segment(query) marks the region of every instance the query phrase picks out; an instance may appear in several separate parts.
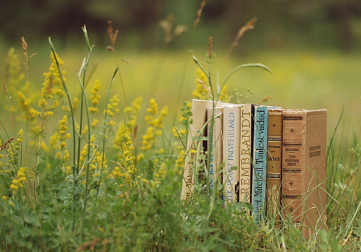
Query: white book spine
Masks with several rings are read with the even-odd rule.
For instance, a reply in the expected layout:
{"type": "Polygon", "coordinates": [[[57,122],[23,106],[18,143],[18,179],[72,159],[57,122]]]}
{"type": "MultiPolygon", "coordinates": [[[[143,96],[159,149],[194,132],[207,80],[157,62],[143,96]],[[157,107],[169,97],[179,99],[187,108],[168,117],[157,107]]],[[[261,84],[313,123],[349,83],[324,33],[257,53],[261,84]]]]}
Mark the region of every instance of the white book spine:
{"type": "Polygon", "coordinates": [[[225,163],[223,171],[223,177],[224,191],[225,203],[230,202],[236,202],[238,198],[239,192],[239,167],[240,153],[239,149],[240,145],[240,105],[225,105],[223,108],[223,158],[225,163]],[[233,167],[238,167],[234,171],[233,167]]]}
{"type": "MultiPolygon", "coordinates": [[[[199,135],[199,131],[200,131],[204,128],[206,120],[206,109],[214,104],[212,101],[202,100],[198,100],[194,99],[192,103],[192,113],[191,120],[194,121],[190,125],[188,130],[187,149],[187,154],[185,158],[185,164],[182,184],[181,199],[188,201],[191,197],[193,193],[194,184],[194,180],[195,172],[198,176],[197,161],[200,154],[200,150],[202,145],[202,141],[196,141],[196,139],[199,135]]],[[[215,105],[221,105],[224,103],[216,102],[215,105]]]]}
{"type": "Polygon", "coordinates": [[[210,158],[209,177],[209,183],[212,190],[216,189],[217,191],[218,185],[221,181],[219,176],[222,162],[223,161],[222,156],[223,137],[222,133],[223,115],[222,116],[223,111],[223,107],[215,107],[214,112],[212,107],[207,108],[208,128],[208,139],[212,141],[212,146],[211,144],[212,151],[208,150],[211,156],[210,158]],[[214,118],[213,131],[212,128],[212,116],[216,117],[214,118]],[[212,136],[210,132],[213,132],[212,136]]]}

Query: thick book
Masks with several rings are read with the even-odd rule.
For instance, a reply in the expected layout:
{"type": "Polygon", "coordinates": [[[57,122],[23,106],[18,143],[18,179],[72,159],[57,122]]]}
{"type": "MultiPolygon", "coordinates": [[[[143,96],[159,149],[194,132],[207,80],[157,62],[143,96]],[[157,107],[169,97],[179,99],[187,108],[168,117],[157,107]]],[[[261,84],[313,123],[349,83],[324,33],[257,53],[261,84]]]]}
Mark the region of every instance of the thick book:
{"type": "Polygon", "coordinates": [[[240,142],[240,182],[239,197],[239,201],[249,203],[251,202],[251,196],[252,176],[251,178],[252,171],[253,135],[253,124],[254,104],[241,104],[240,124],[241,128],[240,137],[241,137],[240,142]]]}
{"type": "Polygon", "coordinates": [[[224,195],[224,200],[225,204],[232,202],[237,202],[239,194],[239,168],[240,150],[239,152],[240,144],[240,105],[236,104],[223,105],[223,158],[224,164],[223,173],[224,195]]]}
{"type": "Polygon", "coordinates": [[[207,108],[207,119],[208,125],[207,129],[208,133],[208,139],[211,143],[208,149],[208,155],[210,155],[209,179],[209,185],[211,190],[218,190],[218,185],[222,182],[220,177],[223,159],[222,155],[223,155],[222,151],[223,141],[223,109],[222,107],[215,107],[213,111],[213,106],[207,108]],[[214,117],[213,125],[212,122],[212,117],[214,117]]]}
{"type": "MultiPolygon", "coordinates": [[[[198,174],[197,166],[196,166],[198,158],[200,154],[201,148],[203,145],[203,141],[197,141],[197,137],[198,137],[205,132],[199,132],[203,129],[205,129],[206,117],[206,111],[207,107],[213,106],[213,102],[205,100],[198,100],[194,99],[192,102],[192,108],[191,110],[192,114],[191,118],[192,122],[189,127],[188,131],[187,148],[187,154],[185,158],[185,164],[183,176],[182,188],[181,195],[181,199],[188,201],[191,197],[193,193],[194,183],[194,173],[198,174]]],[[[224,103],[215,102],[215,105],[219,105],[224,103]]]]}
{"type": "Polygon", "coordinates": [[[326,213],[326,124],[327,112],[324,110],[288,110],[283,112],[283,136],[282,169],[282,204],[285,216],[290,215],[293,221],[301,225],[303,234],[306,239],[310,237],[315,231],[323,228],[323,217],[326,213]]]}
{"type": "Polygon", "coordinates": [[[281,175],[282,153],[282,144],[283,122],[282,118],[284,109],[278,108],[269,108],[268,127],[268,150],[267,173],[267,215],[269,218],[273,218],[277,221],[280,221],[281,201],[281,175]]]}
{"type": "Polygon", "coordinates": [[[264,223],[265,219],[266,209],[266,185],[267,163],[267,153],[268,131],[268,109],[266,106],[262,106],[256,105],[254,111],[254,134],[253,157],[253,172],[252,195],[253,213],[254,219],[256,224],[264,223]]]}

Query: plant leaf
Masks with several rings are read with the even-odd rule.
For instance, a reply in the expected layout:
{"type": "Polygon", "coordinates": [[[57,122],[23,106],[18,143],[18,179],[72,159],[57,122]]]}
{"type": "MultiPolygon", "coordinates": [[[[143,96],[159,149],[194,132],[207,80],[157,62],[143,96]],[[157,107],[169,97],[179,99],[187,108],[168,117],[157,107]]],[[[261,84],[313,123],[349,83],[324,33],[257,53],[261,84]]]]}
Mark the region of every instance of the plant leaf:
{"type": "Polygon", "coordinates": [[[256,67],[261,68],[269,72],[270,73],[272,73],[270,69],[266,66],[260,63],[249,63],[247,64],[243,64],[239,66],[238,66],[231,71],[226,77],[221,87],[221,91],[222,90],[224,86],[230,77],[237,71],[243,68],[252,67],[256,67]]]}
{"type": "Polygon", "coordinates": [[[190,54],[191,54],[194,61],[198,66],[204,73],[207,77],[209,80],[209,77],[207,73],[200,63],[199,62],[198,60],[192,52],[190,50],[190,54]]]}
{"type": "Polygon", "coordinates": [[[243,64],[239,66],[238,66],[235,68],[228,74],[223,83],[222,86],[223,87],[228,80],[233,74],[234,73],[239,70],[243,68],[250,67],[256,67],[261,68],[269,72],[270,73],[272,73],[272,71],[266,66],[260,63],[250,63],[248,64],[243,64]]]}

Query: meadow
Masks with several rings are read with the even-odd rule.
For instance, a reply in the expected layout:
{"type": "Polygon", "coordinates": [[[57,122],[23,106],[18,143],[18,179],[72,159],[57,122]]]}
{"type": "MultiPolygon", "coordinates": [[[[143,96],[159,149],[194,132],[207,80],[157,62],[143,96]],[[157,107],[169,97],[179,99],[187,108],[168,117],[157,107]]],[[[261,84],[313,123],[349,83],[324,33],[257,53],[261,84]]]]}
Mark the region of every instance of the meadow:
{"type": "MultiPolygon", "coordinates": [[[[216,47],[212,49],[216,54],[212,68],[212,78],[216,81],[218,70],[221,81],[236,66],[246,63],[261,63],[272,69],[272,74],[260,69],[243,69],[235,73],[227,83],[227,93],[231,102],[260,102],[266,97],[262,104],[305,109],[327,108],[328,112],[328,208],[326,216],[328,226],[326,230],[316,230],[311,240],[304,240],[296,225],[286,219],[280,229],[271,218],[259,228],[237,203],[224,208],[220,199],[210,198],[201,185],[197,185],[191,203],[180,202],[180,197],[185,151],[183,145],[189,121],[188,107],[182,102],[189,101],[199,92],[197,67],[188,51],[164,50],[156,53],[117,48],[117,56],[105,48],[90,47],[91,43],[58,50],[54,41],[36,53],[23,41],[22,46],[15,46],[15,52],[2,47],[0,69],[3,69],[4,90],[2,94],[0,117],[1,122],[0,135],[1,139],[0,204],[1,219],[0,236],[2,251],[224,251],[244,250],[287,251],[301,250],[318,251],[352,251],[360,248],[361,222],[359,211],[361,195],[358,189],[361,176],[359,171],[361,150],[358,140],[360,132],[358,110],[360,103],[360,92],[358,64],[360,53],[347,55],[331,51],[252,51],[225,59],[228,50],[216,47]],[[175,125],[179,134],[174,134],[175,125]],[[30,58],[31,53],[38,54],[30,58]]],[[[205,38],[205,48],[192,51],[201,63],[209,42],[205,38]]],[[[206,96],[206,92],[201,90],[201,95],[206,96]]]]}

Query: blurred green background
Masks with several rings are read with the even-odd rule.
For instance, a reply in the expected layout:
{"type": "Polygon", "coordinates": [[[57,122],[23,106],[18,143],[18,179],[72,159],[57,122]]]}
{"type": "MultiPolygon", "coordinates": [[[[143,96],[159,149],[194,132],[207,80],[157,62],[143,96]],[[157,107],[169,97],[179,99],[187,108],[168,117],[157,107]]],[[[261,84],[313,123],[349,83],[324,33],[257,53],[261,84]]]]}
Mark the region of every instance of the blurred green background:
{"type": "MultiPolygon", "coordinates": [[[[64,68],[68,71],[68,82],[73,92],[79,92],[76,75],[83,58],[87,53],[81,28],[86,23],[92,45],[96,45],[90,68],[96,70],[89,83],[90,87],[97,78],[101,80],[103,97],[116,63],[112,54],[105,48],[110,44],[107,32],[107,21],[112,19],[114,28],[119,30],[116,47],[128,102],[138,96],[144,96],[143,107],[148,99],[154,96],[161,106],[169,105],[171,114],[167,123],[172,124],[183,100],[192,100],[191,91],[195,88],[196,66],[187,52],[190,48],[202,63],[207,49],[209,36],[213,36],[213,50],[216,55],[213,76],[215,80],[218,72],[221,80],[237,65],[252,62],[260,62],[272,69],[272,75],[260,69],[247,69],[239,71],[228,82],[228,92],[233,95],[235,89],[246,95],[249,87],[254,94],[243,101],[250,102],[258,102],[267,95],[273,95],[272,99],[264,104],[294,108],[304,108],[309,109],[324,108],[328,109],[328,122],[329,132],[333,131],[343,108],[345,107],[344,130],[358,135],[360,130],[361,80],[360,64],[361,56],[361,0],[296,0],[292,1],[280,0],[209,0],[204,7],[198,27],[193,26],[201,0],[118,0],[15,0],[2,2],[0,20],[0,79],[5,80],[6,58],[9,47],[14,47],[23,61],[19,37],[24,36],[29,45],[28,54],[37,53],[31,60],[29,76],[34,90],[40,90],[43,79],[42,73],[47,71],[50,63],[47,37],[51,36],[59,54],[65,62],[64,68]],[[173,28],[181,24],[187,26],[187,31],[174,39],[167,45],[163,39],[163,32],[159,25],[169,14],[173,14],[174,22],[173,28]],[[225,60],[228,49],[239,29],[252,17],[258,18],[254,29],[241,38],[238,45],[232,52],[231,57],[225,60]],[[122,57],[132,62],[130,63],[121,62],[122,57]]],[[[119,79],[116,79],[113,91],[123,97],[119,79]]],[[[126,104],[122,99],[121,107],[126,104]]]]}
{"type": "MultiPolygon", "coordinates": [[[[295,0],[291,1],[283,0],[208,0],[204,8],[197,32],[189,32],[177,41],[174,47],[179,48],[185,48],[203,45],[204,36],[214,35],[219,46],[228,46],[242,24],[254,16],[258,17],[257,28],[253,35],[245,39],[243,48],[251,47],[269,49],[290,47],[295,48],[326,48],[347,51],[357,48],[361,39],[361,4],[359,0],[295,0]]],[[[196,11],[200,5],[201,0],[107,0],[14,0],[1,3],[0,30],[2,40],[11,41],[17,41],[21,36],[25,36],[29,41],[38,41],[49,35],[64,43],[72,43],[81,39],[80,27],[86,23],[93,36],[93,42],[102,45],[107,44],[106,29],[107,20],[112,20],[115,27],[119,28],[122,46],[148,50],[158,48],[160,43],[159,26],[159,21],[163,19],[170,13],[174,15],[176,23],[187,25],[190,29],[195,19],[196,11]]]]}

